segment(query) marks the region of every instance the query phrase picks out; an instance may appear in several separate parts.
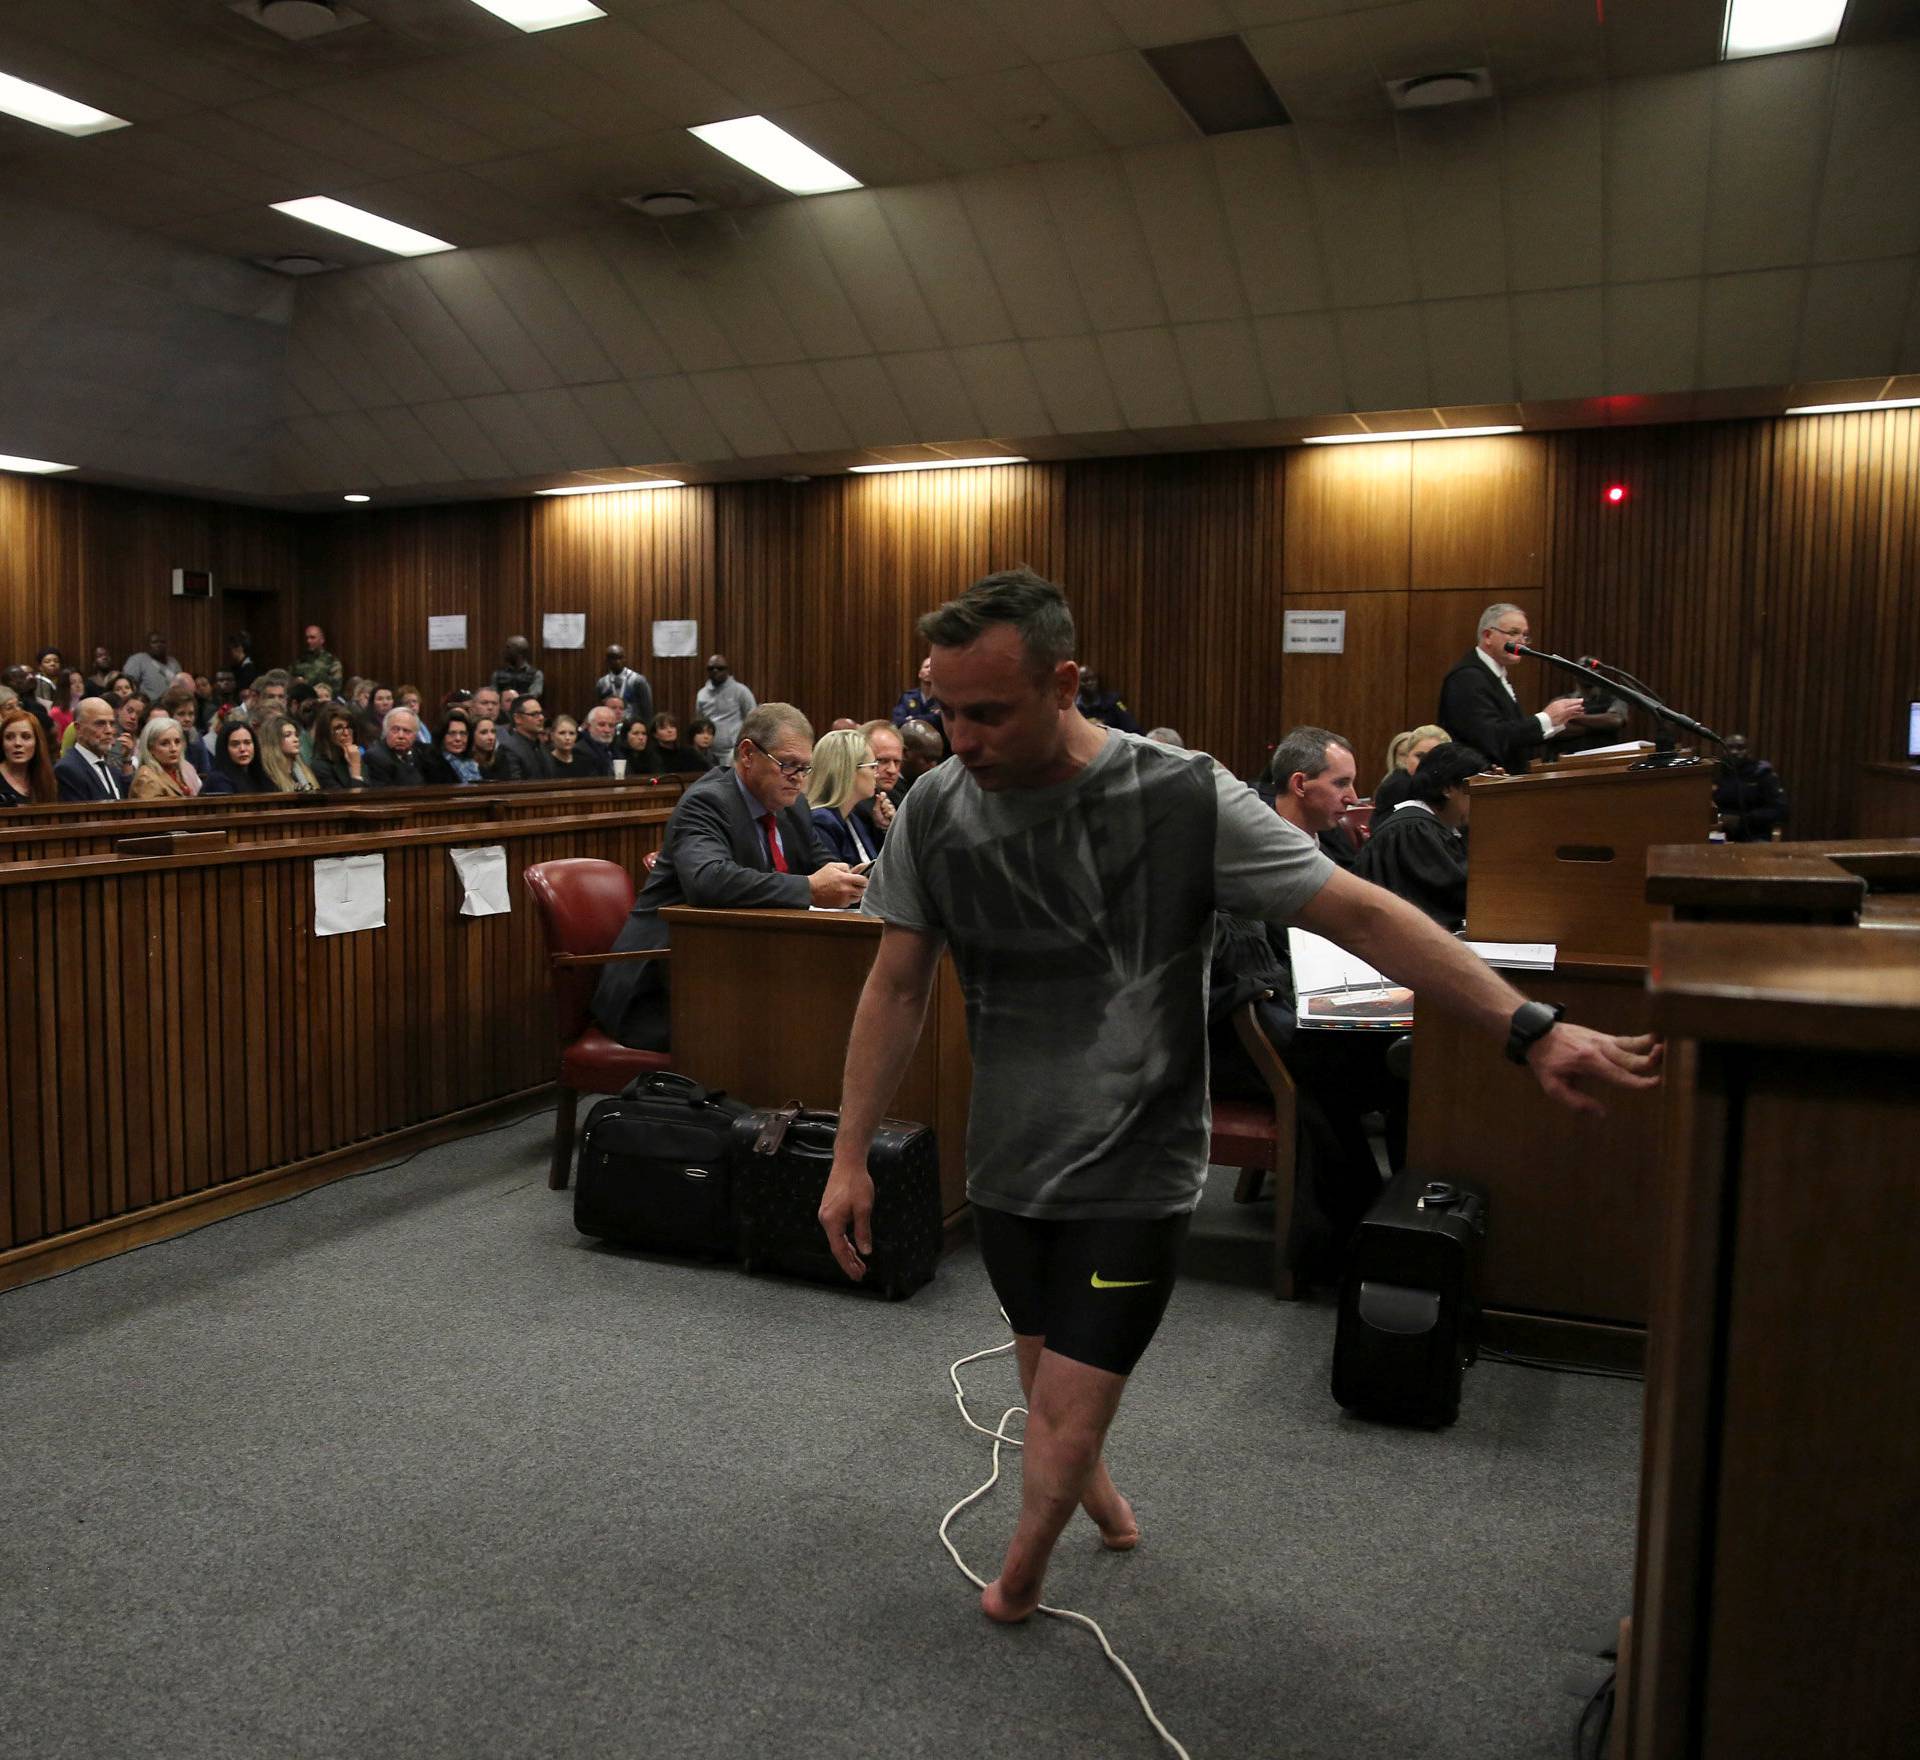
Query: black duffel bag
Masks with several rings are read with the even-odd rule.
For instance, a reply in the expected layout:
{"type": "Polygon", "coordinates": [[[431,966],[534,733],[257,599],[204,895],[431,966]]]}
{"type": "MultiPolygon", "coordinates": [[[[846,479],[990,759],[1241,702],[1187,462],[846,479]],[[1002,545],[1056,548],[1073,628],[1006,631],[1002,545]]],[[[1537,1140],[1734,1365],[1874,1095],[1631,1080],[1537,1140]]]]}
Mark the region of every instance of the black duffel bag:
{"type": "Polygon", "coordinates": [[[817,1215],[834,1158],[838,1113],[803,1110],[796,1105],[747,1113],[734,1123],[734,1168],[741,1258],[748,1272],[776,1271],[849,1288],[868,1289],[895,1301],[910,1295],[934,1277],[943,1241],[938,1152],[934,1133],[923,1125],[887,1118],[876,1130],[867,1162],[875,1186],[867,1276],[858,1285],[848,1278],[832,1255],[817,1215]]]}
{"type": "Polygon", "coordinates": [[[744,1104],[674,1073],[659,1072],[636,1078],[619,1096],[600,1100],[589,1110],[580,1147],[574,1199],[574,1224],[581,1233],[622,1245],[729,1259],[736,1254],[736,1225],[733,1202],[732,1133],[736,1122],[751,1110],[744,1104]]]}

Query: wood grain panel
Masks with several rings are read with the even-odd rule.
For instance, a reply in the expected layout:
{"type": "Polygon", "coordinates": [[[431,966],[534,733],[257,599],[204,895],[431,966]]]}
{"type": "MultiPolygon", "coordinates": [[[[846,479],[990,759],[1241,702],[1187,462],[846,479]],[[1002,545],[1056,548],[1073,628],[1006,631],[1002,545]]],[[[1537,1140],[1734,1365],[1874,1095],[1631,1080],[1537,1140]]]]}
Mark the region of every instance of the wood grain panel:
{"type": "MultiPolygon", "coordinates": [[[[1479,615],[1497,598],[1516,604],[1525,612],[1536,643],[1555,640],[1548,623],[1546,594],[1534,588],[1499,594],[1478,588],[1418,593],[1407,596],[1407,628],[1401,726],[1409,728],[1436,722],[1441,685],[1447,672],[1475,645],[1479,615]]],[[[1521,703],[1533,712],[1561,693],[1549,669],[1534,662],[1518,660],[1511,675],[1521,703]]]]}
{"type": "Polygon", "coordinates": [[[1406,693],[1408,602],[1407,593],[1360,593],[1341,595],[1288,594],[1283,602],[1287,611],[1329,610],[1346,612],[1346,651],[1341,655],[1289,654],[1280,659],[1280,696],[1287,708],[1287,725],[1315,724],[1345,736],[1354,747],[1357,767],[1356,788],[1363,796],[1369,794],[1383,773],[1387,742],[1410,723],[1403,719],[1402,702],[1406,693]]]}
{"type": "Polygon", "coordinates": [[[1284,576],[1286,591],[1360,592],[1405,589],[1410,585],[1412,454],[1420,449],[1410,442],[1302,447],[1285,455],[1286,514],[1284,576]]]}
{"type": "Polygon", "coordinates": [[[1472,589],[1501,594],[1544,584],[1547,517],[1547,451],[1544,439],[1515,435],[1411,444],[1410,585],[1416,590],[1472,589]]]}

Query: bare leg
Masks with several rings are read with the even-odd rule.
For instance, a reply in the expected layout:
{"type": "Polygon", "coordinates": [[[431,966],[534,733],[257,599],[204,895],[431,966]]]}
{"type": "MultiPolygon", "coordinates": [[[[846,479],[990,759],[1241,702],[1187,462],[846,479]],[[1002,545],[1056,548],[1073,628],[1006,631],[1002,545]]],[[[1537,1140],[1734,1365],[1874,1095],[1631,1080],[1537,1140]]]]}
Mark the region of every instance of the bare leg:
{"type": "MultiPolygon", "coordinates": [[[[1136,1516],[1129,1501],[1116,1489],[1102,1454],[1096,1463],[1081,1504],[1100,1531],[1102,1544],[1110,1550],[1129,1550],[1137,1545],[1140,1537],[1136,1516]]],[[[1044,1348],[1044,1338],[1031,1335],[1015,1335],[1015,1349],[1023,1395],[1031,1410],[1035,1377],[1044,1348]]]]}
{"type": "Polygon", "coordinates": [[[982,1593],[982,1609],[990,1618],[1010,1624],[1027,1618],[1041,1599],[1043,1581],[1052,1551],[1068,1519],[1089,1492],[1106,1433],[1126,1386],[1126,1378],[1041,1349],[1032,1378],[1023,1455],[1022,1512],[999,1577],[982,1593]]]}

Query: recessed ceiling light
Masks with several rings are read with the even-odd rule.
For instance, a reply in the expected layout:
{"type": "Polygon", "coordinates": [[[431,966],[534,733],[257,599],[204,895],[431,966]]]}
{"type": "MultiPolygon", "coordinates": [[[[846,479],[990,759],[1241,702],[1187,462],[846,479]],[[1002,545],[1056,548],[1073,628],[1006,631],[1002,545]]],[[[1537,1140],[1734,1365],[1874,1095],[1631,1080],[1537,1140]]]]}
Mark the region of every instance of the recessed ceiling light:
{"type": "Polygon", "coordinates": [[[361,493],[344,494],[343,500],[350,503],[367,503],[372,499],[369,495],[361,493]]]}
{"type": "Polygon", "coordinates": [[[1732,59],[1792,51],[1831,44],[1836,38],[1848,0],[1728,0],[1724,28],[1722,58],[1732,59]]]}
{"type": "Polygon", "coordinates": [[[72,465],[9,455],[0,455],[0,470],[37,474],[54,474],[79,468],[72,465]]]}
{"type": "Polygon", "coordinates": [[[483,9],[528,33],[543,31],[607,16],[603,9],[584,0],[473,0],[483,9]]]}
{"type": "Polygon", "coordinates": [[[455,249],[455,245],[332,198],[315,196],[270,204],[273,209],[305,222],[403,256],[415,256],[455,249]]]}
{"type": "Polygon", "coordinates": [[[794,194],[804,195],[862,188],[861,182],[764,116],[754,115],[691,128],[690,133],[754,172],[794,194]]]}
{"type": "Polygon", "coordinates": [[[1920,407],[1920,398],[1907,398],[1791,407],[1784,412],[1788,415],[1816,415],[1869,412],[1920,407]]]}
{"type": "Polygon", "coordinates": [[[627,482],[587,484],[537,490],[536,494],[543,496],[564,496],[672,488],[686,486],[683,481],[671,479],[651,479],[627,482]]]}
{"type": "Polygon", "coordinates": [[[39,85],[0,73],[0,110],[23,120],[72,136],[85,136],[130,126],[128,121],[65,97],[39,85]]]}
{"type": "Polygon", "coordinates": [[[1313,436],[1305,437],[1304,443],[1317,445],[1436,440],[1472,437],[1482,437],[1518,433],[1522,431],[1520,425],[1494,425],[1487,426],[1313,436]]]}
{"type": "Polygon", "coordinates": [[[1023,456],[1003,456],[942,459],[896,463],[871,464],[849,467],[855,474],[874,474],[937,469],[947,469],[1020,464],[1030,461],[1023,456]]]}

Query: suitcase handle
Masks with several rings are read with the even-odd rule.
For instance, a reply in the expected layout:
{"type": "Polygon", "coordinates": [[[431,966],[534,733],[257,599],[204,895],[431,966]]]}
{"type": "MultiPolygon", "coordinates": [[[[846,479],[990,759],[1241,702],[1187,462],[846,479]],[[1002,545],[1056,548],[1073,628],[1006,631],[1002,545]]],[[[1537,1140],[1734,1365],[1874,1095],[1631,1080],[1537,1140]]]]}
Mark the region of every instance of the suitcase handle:
{"type": "Polygon", "coordinates": [[[724,1091],[713,1091],[685,1076],[672,1072],[657,1071],[640,1080],[637,1085],[639,1092],[682,1099],[693,1105],[704,1105],[724,1099],[724,1091]]]}
{"type": "Polygon", "coordinates": [[[824,1153],[831,1155],[838,1129],[839,1113],[832,1111],[807,1112],[796,1100],[769,1111],[754,1142],[753,1154],[770,1157],[779,1153],[784,1145],[796,1152],[824,1153]]]}

